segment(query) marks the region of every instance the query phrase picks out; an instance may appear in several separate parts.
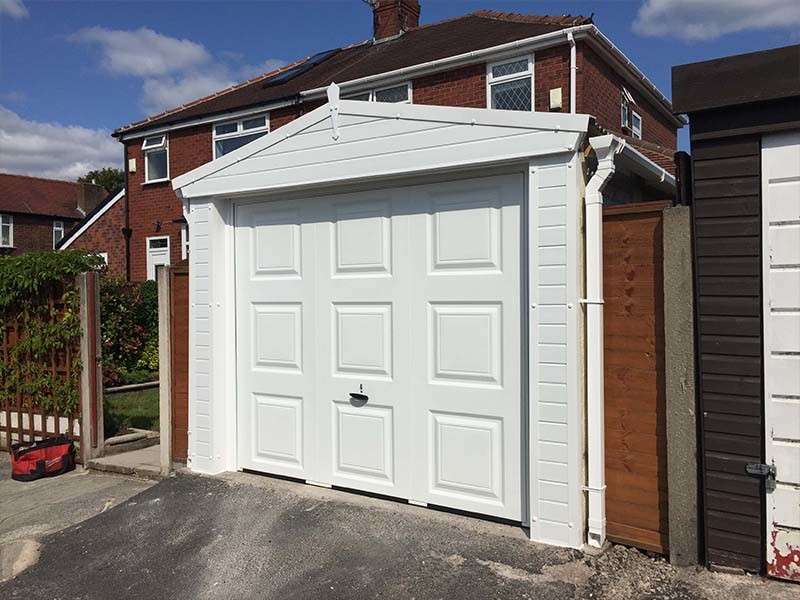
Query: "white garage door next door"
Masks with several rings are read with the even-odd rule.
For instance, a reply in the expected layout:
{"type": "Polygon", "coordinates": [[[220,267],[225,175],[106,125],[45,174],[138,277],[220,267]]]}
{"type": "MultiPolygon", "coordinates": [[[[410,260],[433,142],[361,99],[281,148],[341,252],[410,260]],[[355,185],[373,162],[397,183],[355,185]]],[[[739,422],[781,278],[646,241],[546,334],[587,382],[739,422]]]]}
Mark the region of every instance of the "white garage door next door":
{"type": "Polygon", "coordinates": [[[521,174],[288,201],[267,202],[236,206],[238,463],[240,467],[520,521],[522,486],[520,263],[520,207],[523,190],[521,174]]]}

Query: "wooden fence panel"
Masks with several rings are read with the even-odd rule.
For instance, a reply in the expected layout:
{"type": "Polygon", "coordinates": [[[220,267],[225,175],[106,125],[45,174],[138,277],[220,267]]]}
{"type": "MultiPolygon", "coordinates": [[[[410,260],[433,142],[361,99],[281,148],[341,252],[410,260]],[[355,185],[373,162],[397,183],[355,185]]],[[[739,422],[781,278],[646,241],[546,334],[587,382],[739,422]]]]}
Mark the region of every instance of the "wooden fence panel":
{"type": "Polygon", "coordinates": [[[170,297],[171,301],[170,324],[171,375],[172,447],[172,460],[186,463],[188,450],[188,378],[189,296],[189,265],[180,265],[170,268],[170,297]]]}
{"type": "Polygon", "coordinates": [[[668,551],[666,400],[664,358],[662,212],[665,202],[650,202],[604,208],[604,288],[605,434],[607,535],[610,540],[661,553],[668,551]]]}

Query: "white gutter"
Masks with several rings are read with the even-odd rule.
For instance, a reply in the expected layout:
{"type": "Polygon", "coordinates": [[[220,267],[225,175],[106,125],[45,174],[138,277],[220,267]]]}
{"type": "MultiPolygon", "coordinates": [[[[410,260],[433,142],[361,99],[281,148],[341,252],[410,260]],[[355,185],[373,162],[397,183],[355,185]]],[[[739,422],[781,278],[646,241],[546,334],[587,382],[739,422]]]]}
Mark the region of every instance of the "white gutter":
{"type": "Polygon", "coordinates": [[[577,67],[576,63],[577,59],[576,54],[576,43],[572,31],[567,31],[567,39],[570,46],[570,113],[576,114],[576,87],[577,67]]]}
{"type": "Polygon", "coordinates": [[[588,495],[588,545],[601,548],[606,540],[604,414],[604,343],[603,314],[603,234],[602,226],[603,190],[615,172],[615,156],[621,149],[621,140],[612,135],[589,138],[598,160],[597,169],[588,182],[585,192],[586,291],[587,299],[583,301],[586,306],[587,352],[587,444],[588,480],[585,489],[588,495]]]}
{"type": "MultiPolygon", "coordinates": [[[[417,64],[352,80],[339,84],[343,91],[350,92],[361,86],[367,86],[376,82],[387,83],[392,80],[403,79],[412,74],[417,76],[436,71],[449,67],[456,67],[465,65],[489,58],[496,59],[502,59],[504,54],[512,55],[516,53],[532,51],[549,47],[565,42],[568,34],[587,33],[594,28],[593,24],[577,26],[526,38],[495,46],[417,64]]],[[[326,93],[327,85],[301,92],[301,96],[311,98],[317,96],[322,96],[326,93]]]]}

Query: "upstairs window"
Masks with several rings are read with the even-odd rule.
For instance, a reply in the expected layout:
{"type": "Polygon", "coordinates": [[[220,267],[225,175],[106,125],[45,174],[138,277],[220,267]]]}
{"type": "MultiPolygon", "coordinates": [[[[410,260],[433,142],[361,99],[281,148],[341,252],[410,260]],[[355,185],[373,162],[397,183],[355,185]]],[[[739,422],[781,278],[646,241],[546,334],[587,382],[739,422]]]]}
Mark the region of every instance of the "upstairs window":
{"type": "Polygon", "coordinates": [[[370,90],[349,95],[343,97],[342,99],[351,100],[391,103],[412,103],[412,88],[410,83],[403,83],[398,85],[370,90]]]}
{"type": "Polygon", "coordinates": [[[248,117],[238,120],[215,124],[213,132],[214,159],[218,158],[239,148],[269,133],[269,121],[267,113],[248,117]]]}
{"type": "Polygon", "coordinates": [[[145,173],[145,183],[164,181],[169,179],[167,134],[145,137],[142,147],[144,153],[145,173]]]}
{"type": "Polygon", "coordinates": [[[635,102],[629,91],[624,87],[622,87],[621,94],[621,127],[633,137],[637,139],[642,139],[642,119],[639,113],[634,110],[635,102]]]}
{"type": "Polygon", "coordinates": [[[532,97],[533,81],[533,57],[523,57],[507,61],[489,64],[487,68],[487,104],[491,109],[526,111],[533,111],[532,97]]]}
{"type": "Polygon", "coordinates": [[[13,247],[13,216],[6,214],[0,214],[0,247],[13,247]]]}
{"type": "Polygon", "coordinates": [[[64,236],[64,221],[54,221],[53,224],[52,236],[53,240],[53,248],[55,249],[58,243],[64,236]]]}

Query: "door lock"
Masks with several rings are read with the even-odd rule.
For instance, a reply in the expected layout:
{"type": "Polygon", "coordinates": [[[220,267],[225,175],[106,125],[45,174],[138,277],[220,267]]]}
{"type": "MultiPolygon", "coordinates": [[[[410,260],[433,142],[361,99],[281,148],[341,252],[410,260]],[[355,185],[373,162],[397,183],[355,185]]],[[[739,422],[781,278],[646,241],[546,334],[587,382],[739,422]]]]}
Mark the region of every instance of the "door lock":
{"type": "Polygon", "coordinates": [[[775,464],[752,463],[748,463],[745,468],[747,473],[754,476],[760,477],[765,479],[765,484],[766,492],[769,493],[773,492],[776,488],[777,470],[775,464]]]}

